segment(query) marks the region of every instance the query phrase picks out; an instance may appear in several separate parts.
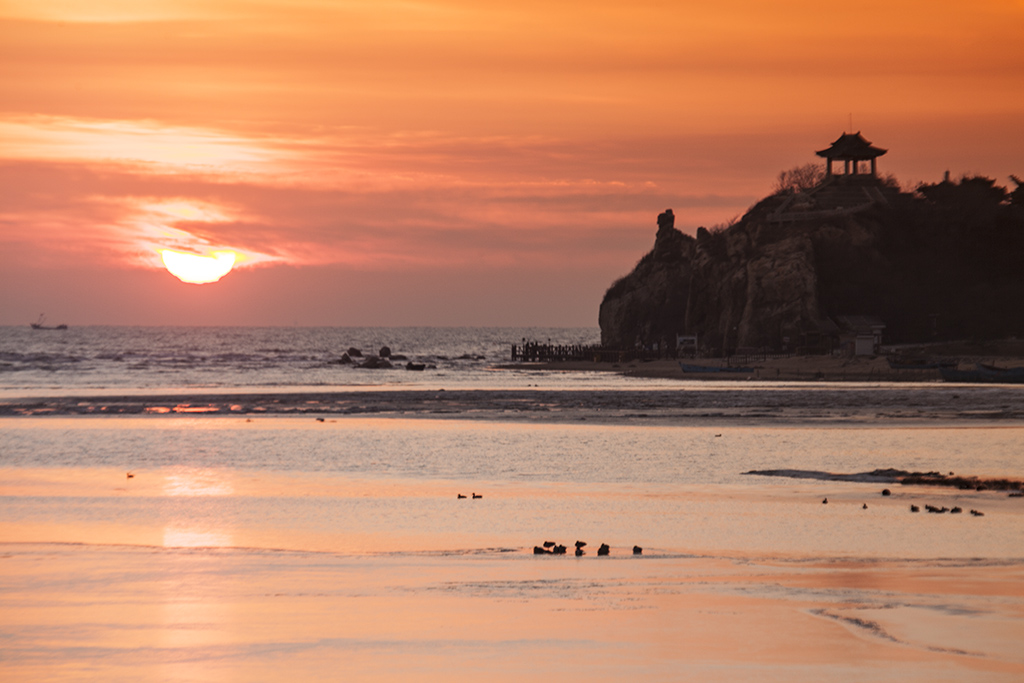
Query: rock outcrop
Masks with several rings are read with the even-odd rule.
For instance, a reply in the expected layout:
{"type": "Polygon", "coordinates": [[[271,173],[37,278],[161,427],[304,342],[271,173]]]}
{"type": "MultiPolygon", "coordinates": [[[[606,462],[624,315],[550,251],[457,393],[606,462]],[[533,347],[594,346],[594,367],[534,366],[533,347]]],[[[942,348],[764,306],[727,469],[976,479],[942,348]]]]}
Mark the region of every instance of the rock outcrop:
{"type": "Polygon", "coordinates": [[[628,349],[637,344],[673,347],[677,334],[696,334],[704,348],[775,345],[787,336],[795,340],[803,329],[817,329],[822,316],[819,311],[813,241],[807,233],[798,230],[773,242],[762,243],[763,226],[746,222],[716,234],[701,229],[696,239],[684,235],[671,224],[671,209],[659,217],[659,227],[653,250],[641,260],[633,272],[613,285],[604,298],[599,315],[603,345],[628,349]]]}
{"type": "Polygon", "coordinates": [[[987,179],[963,179],[960,184],[946,182],[908,194],[878,180],[864,187],[838,186],[814,194],[816,205],[794,204],[792,193],[778,193],[759,202],[738,222],[717,232],[699,228],[695,239],[676,230],[671,209],[660,215],[654,245],[630,273],[613,284],[602,301],[599,317],[603,345],[615,348],[652,347],[674,350],[677,335],[696,335],[704,352],[716,354],[742,348],[795,349],[827,333],[836,315],[872,315],[885,321],[887,341],[914,341],[939,338],[993,338],[1024,333],[1024,314],[1012,303],[1024,295],[1024,270],[1012,265],[1006,254],[1024,254],[1024,215],[1018,206],[999,198],[998,192],[982,197],[977,186],[992,187],[987,179]]]}

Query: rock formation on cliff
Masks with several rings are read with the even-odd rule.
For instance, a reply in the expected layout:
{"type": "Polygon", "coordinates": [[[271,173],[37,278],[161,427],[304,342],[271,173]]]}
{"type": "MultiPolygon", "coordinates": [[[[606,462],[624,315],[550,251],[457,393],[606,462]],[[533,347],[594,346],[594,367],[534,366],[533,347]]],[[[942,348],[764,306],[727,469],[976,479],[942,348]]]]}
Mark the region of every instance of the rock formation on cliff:
{"type": "Polygon", "coordinates": [[[697,335],[704,352],[719,353],[741,348],[793,349],[813,345],[834,326],[832,318],[842,315],[872,315],[885,320],[887,341],[918,341],[940,338],[985,338],[1024,334],[1024,209],[1014,197],[985,177],[922,186],[914,193],[900,192],[892,182],[873,178],[831,179],[810,193],[784,190],[759,202],[737,223],[715,233],[699,227],[696,239],[676,230],[671,209],[660,215],[654,246],[629,274],[614,283],[605,295],[598,316],[604,346],[630,349],[638,344],[673,349],[677,335],[697,335]]]}

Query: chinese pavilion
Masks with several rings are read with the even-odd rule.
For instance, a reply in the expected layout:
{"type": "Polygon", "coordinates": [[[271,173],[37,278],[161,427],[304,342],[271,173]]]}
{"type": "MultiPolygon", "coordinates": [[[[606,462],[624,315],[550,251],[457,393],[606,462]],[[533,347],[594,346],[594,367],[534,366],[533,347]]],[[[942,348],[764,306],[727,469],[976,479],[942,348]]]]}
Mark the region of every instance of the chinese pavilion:
{"type": "Polygon", "coordinates": [[[833,174],[833,161],[844,161],[844,176],[876,176],[876,159],[888,150],[875,147],[858,133],[844,133],[827,149],[815,152],[819,156],[827,159],[826,178],[831,178],[833,174]],[[860,162],[870,162],[870,173],[861,173],[860,162]]]}

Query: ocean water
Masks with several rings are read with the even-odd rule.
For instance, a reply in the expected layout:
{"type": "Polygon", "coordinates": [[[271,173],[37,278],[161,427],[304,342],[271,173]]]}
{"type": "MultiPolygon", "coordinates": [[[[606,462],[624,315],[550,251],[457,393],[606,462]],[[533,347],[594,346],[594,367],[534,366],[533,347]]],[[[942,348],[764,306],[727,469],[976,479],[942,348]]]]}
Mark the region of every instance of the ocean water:
{"type": "Polygon", "coordinates": [[[570,679],[620,680],[640,672],[659,680],[1019,680],[1024,671],[1024,503],[1002,491],[748,475],[767,468],[855,474],[885,468],[1024,479],[1024,426],[1020,388],[941,385],[730,383],[634,379],[612,374],[499,369],[520,339],[593,344],[594,329],[265,329],[91,328],[37,332],[26,328],[0,329],[0,677],[9,680],[336,680],[340,666],[352,680],[516,679],[540,669],[570,679]],[[335,362],[351,346],[373,351],[383,346],[436,367],[422,372],[355,369],[335,362]],[[532,549],[546,540],[571,546],[567,557],[536,556],[532,549]],[[925,504],[962,509],[960,514],[927,514],[925,504]],[[587,541],[582,558],[571,556],[575,540],[587,541]],[[609,557],[595,556],[601,542],[610,545],[609,557]]]}
{"type": "Polygon", "coordinates": [[[34,330],[27,326],[0,327],[0,392],[17,394],[80,390],[262,388],[388,386],[401,387],[442,384],[453,386],[500,386],[507,374],[490,371],[493,366],[510,360],[512,344],[521,344],[523,339],[560,344],[596,344],[601,339],[597,328],[405,328],[73,327],[66,330],[34,330]],[[405,361],[395,361],[396,370],[365,370],[337,363],[350,347],[374,356],[385,346],[415,362],[434,366],[420,373],[404,371],[405,361]]]}

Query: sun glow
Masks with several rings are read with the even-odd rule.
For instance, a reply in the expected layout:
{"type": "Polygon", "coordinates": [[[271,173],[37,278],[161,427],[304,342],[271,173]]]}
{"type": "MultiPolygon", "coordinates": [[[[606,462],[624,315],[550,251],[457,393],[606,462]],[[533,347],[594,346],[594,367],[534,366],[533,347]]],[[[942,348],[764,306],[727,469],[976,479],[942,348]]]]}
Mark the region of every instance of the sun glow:
{"type": "Polygon", "coordinates": [[[216,251],[207,256],[175,251],[163,248],[159,252],[164,265],[169,272],[183,282],[195,284],[204,284],[218,281],[232,270],[238,256],[234,251],[216,251]]]}

